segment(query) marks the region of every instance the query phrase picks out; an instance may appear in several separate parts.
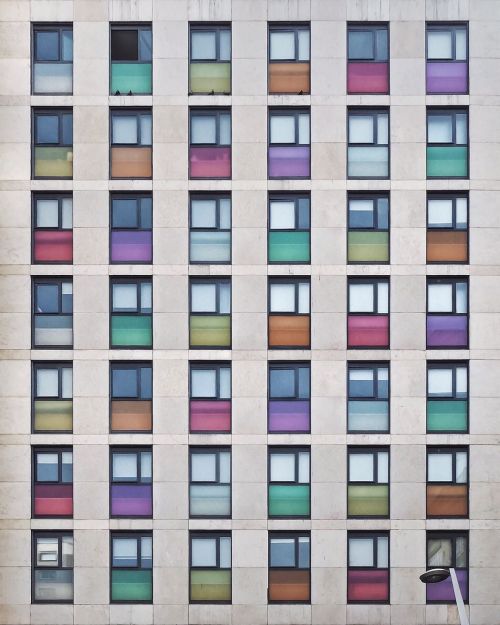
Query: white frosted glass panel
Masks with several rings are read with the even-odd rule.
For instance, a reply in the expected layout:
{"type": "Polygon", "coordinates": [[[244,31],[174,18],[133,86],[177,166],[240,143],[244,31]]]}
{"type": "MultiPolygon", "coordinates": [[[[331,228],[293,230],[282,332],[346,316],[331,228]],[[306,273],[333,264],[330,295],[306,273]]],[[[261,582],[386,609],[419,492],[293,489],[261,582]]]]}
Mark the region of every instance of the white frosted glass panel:
{"type": "Polygon", "coordinates": [[[298,313],[308,314],[309,312],[310,292],[310,288],[308,283],[300,283],[298,289],[299,289],[298,308],[298,313]]]}
{"type": "Polygon", "coordinates": [[[224,484],[230,483],[231,477],[231,457],[230,452],[219,452],[219,482],[224,484]]]}
{"type": "Polygon", "coordinates": [[[378,294],[378,308],[377,312],[383,314],[388,314],[389,296],[389,283],[382,282],[377,284],[378,294]]]}
{"type": "Polygon", "coordinates": [[[231,537],[221,537],[219,540],[219,550],[220,568],[231,568],[231,537]]]}
{"type": "Polygon", "coordinates": [[[460,29],[455,31],[455,60],[463,61],[467,59],[467,34],[466,29],[460,29]]]}
{"type": "Polygon", "coordinates": [[[467,313],[468,306],[467,303],[467,283],[461,282],[456,284],[456,313],[467,313]]]}
{"type": "Polygon", "coordinates": [[[466,228],[468,220],[467,215],[467,198],[456,198],[456,220],[457,228],[466,228]]]}
{"type": "Polygon", "coordinates": [[[52,567],[57,566],[58,560],[58,553],[59,549],[58,542],[58,538],[54,537],[43,537],[37,538],[36,546],[37,558],[37,566],[52,567]]]}
{"type": "Polygon", "coordinates": [[[348,176],[352,177],[367,178],[388,178],[389,170],[388,147],[376,146],[370,146],[360,147],[350,146],[348,149],[348,176]]]}
{"type": "Polygon", "coordinates": [[[428,284],[428,312],[452,312],[453,285],[449,284],[428,284]]]}
{"type": "Polygon", "coordinates": [[[270,60],[295,60],[295,34],[292,32],[272,32],[270,35],[270,60]]]}
{"type": "Polygon", "coordinates": [[[310,141],[310,133],[309,114],[301,114],[298,116],[298,120],[299,138],[298,143],[302,145],[309,145],[310,141]]]}
{"type": "Polygon", "coordinates": [[[198,199],[196,200],[192,200],[191,207],[191,226],[194,228],[216,228],[216,201],[207,199],[198,199]]]}
{"type": "Polygon", "coordinates": [[[212,284],[193,284],[191,290],[191,312],[216,312],[216,285],[212,284]]]}
{"type": "Polygon", "coordinates": [[[36,223],[37,227],[45,227],[58,228],[58,201],[55,199],[50,199],[44,200],[41,199],[37,200],[36,223]]]}
{"type": "Polygon", "coordinates": [[[231,396],[231,368],[221,368],[219,374],[219,391],[220,399],[229,399],[231,396]]]}
{"type": "Polygon", "coordinates": [[[452,117],[451,115],[428,115],[428,143],[451,143],[453,138],[452,117]]]}
{"type": "Polygon", "coordinates": [[[387,452],[378,452],[377,457],[378,455],[378,483],[389,483],[389,456],[387,452]]]}
{"type": "Polygon", "coordinates": [[[270,206],[270,226],[271,230],[276,229],[295,229],[295,203],[292,201],[271,201],[270,206]]]}
{"type": "Polygon", "coordinates": [[[64,367],[62,370],[62,398],[67,399],[72,398],[72,367],[64,367]]]}
{"type": "Polygon", "coordinates": [[[37,397],[58,397],[58,371],[55,369],[37,369],[36,375],[37,377],[37,397]]]}
{"type": "Polygon", "coordinates": [[[72,198],[62,198],[62,227],[66,229],[72,228],[72,198]]]}
{"type": "Polygon", "coordinates": [[[430,30],[427,34],[427,58],[432,60],[447,59],[452,59],[452,33],[449,31],[440,31],[430,30]]]}
{"type": "Polygon", "coordinates": [[[137,286],[134,284],[113,284],[113,310],[137,311],[137,286]]]}
{"type": "Polygon", "coordinates": [[[463,397],[467,396],[467,367],[457,367],[456,372],[456,390],[457,394],[463,397]]]}
{"type": "Polygon", "coordinates": [[[374,143],[373,123],[374,121],[372,116],[351,115],[349,118],[349,144],[362,143],[374,143]]]}
{"type": "Polygon", "coordinates": [[[193,453],[191,456],[191,480],[194,482],[212,482],[216,481],[216,453],[193,453]]]}
{"type": "Polygon", "coordinates": [[[33,86],[33,92],[37,94],[71,94],[73,89],[73,65],[68,63],[64,64],[58,63],[34,63],[33,86]]]}
{"type": "Polygon", "coordinates": [[[270,288],[270,312],[295,312],[295,284],[272,284],[270,288]]]}
{"type": "Polygon", "coordinates": [[[369,453],[369,454],[356,453],[349,455],[349,481],[353,482],[360,481],[365,481],[369,482],[374,480],[374,461],[373,454],[369,453]]]}
{"type": "Polygon", "coordinates": [[[134,538],[113,538],[113,566],[121,566],[132,565],[131,561],[137,562],[137,540],[134,538]]]}
{"type": "Polygon", "coordinates": [[[372,284],[349,284],[349,312],[354,313],[361,312],[359,313],[365,312],[369,313],[373,312],[374,307],[373,294],[374,290],[372,284]]]}
{"type": "Polygon", "coordinates": [[[191,544],[191,562],[193,567],[211,567],[216,566],[216,538],[193,538],[191,544]]]}
{"type": "Polygon", "coordinates": [[[309,452],[300,452],[298,458],[299,463],[298,470],[298,479],[299,483],[309,483],[310,479],[309,461],[310,461],[309,452]]]}
{"type": "Polygon", "coordinates": [[[295,482],[295,454],[272,454],[270,460],[270,481],[275,482],[295,482]]]}
{"type": "Polygon", "coordinates": [[[286,115],[271,115],[270,126],[270,144],[291,144],[295,143],[295,117],[286,115]]]}
{"type": "Polygon", "coordinates": [[[452,395],[453,373],[451,369],[438,369],[432,368],[428,370],[428,395],[452,395]]]}
{"type": "Polygon", "coordinates": [[[377,542],[377,568],[388,568],[389,564],[388,559],[388,537],[378,537],[377,542]]]}
{"type": "Polygon", "coordinates": [[[216,120],[215,116],[199,116],[193,115],[191,121],[191,144],[216,144],[216,120]]]}
{"type": "Polygon", "coordinates": [[[112,117],[113,139],[113,144],[137,144],[138,140],[137,124],[137,120],[136,116],[128,116],[116,115],[112,117]]]}
{"type": "Polygon", "coordinates": [[[298,61],[309,61],[310,38],[310,34],[308,30],[299,30],[298,33],[298,61]]]}
{"type": "Polygon", "coordinates": [[[453,202],[451,199],[430,199],[428,202],[428,222],[430,226],[440,227],[447,226],[451,226],[453,219],[453,210],[452,212],[453,202]]]}
{"type": "Polygon", "coordinates": [[[456,483],[467,483],[467,452],[458,452],[456,455],[456,483]]]}
{"type": "Polygon", "coordinates": [[[152,308],[152,283],[143,283],[140,285],[141,293],[141,312],[150,312],[152,308]]]}
{"type": "Polygon", "coordinates": [[[389,141],[388,140],[388,116],[384,114],[385,115],[377,115],[378,123],[377,144],[382,145],[387,145],[389,141]]]}
{"type": "Polygon", "coordinates": [[[428,454],[428,482],[451,482],[453,477],[452,466],[452,454],[428,454]]]}
{"type": "Polygon", "coordinates": [[[191,371],[191,383],[192,381],[191,395],[193,398],[202,397],[216,398],[216,370],[198,370],[196,369],[191,371]]]}
{"type": "Polygon", "coordinates": [[[193,31],[191,34],[191,60],[216,60],[216,32],[197,32],[193,31]]]}
{"type": "Polygon", "coordinates": [[[369,567],[374,565],[373,558],[373,539],[369,538],[349,538],[349,567],[369,567]]]}
{"type": "Polygon", "coordinates": [[[135,454],[113,454],[112,464],[113,470],[113,479],[137,479],[137,455],[135,454]]]}

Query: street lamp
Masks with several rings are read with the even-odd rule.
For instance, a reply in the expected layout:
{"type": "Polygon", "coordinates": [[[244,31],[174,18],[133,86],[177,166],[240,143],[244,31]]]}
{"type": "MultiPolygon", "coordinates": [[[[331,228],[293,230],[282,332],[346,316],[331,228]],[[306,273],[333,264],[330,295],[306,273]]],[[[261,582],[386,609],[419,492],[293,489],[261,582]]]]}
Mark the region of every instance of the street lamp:
{"type": "Polygon", "coordinates": [[[463,599],[458,581],[455,570],[454,568],[447,569],[441,568],[435,568],[427,571],[420,576],[420,580],[425,584],[442,582],[449,577],[451,577],[452,584],[460,620],[460,625],[469,625],[469,621],[466,613],[463,599]]]}

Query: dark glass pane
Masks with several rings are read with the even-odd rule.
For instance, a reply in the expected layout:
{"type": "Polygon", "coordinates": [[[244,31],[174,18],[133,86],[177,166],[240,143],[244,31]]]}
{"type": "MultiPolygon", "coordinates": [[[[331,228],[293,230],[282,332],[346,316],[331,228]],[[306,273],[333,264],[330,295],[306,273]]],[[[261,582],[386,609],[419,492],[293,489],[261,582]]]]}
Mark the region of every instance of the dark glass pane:
{"type": "Polygon", "coordinates": [[[388,58],[388,34],[386,29],[381,29],[376,31],[376,61],[386,61],[388,58]]]}
{"type": "Polygon", "coordinates": [[[369,31],[351,31],[348,36],[349,60],[369,60],[374,58],[374,39],[373,32],[369,31]]]}
{"type": "Polygon", "coordinates": [[[152,369],[149,367],[141,367],[141,399],[152,399],[152,369]]]}
{"type": "Polygon", "coordinates": [[[388,398],[388,391],[389,387],[388,372],[386,369],[379,369],[378,376],[378,396],[380,399],[384,399],[388,398]]]}
{"type": "Polygon", "coordinates": [[[64,284],[62,286],[62,313],[72,313],[72,285],[64,284]]]}
{"type": "Polygon", "coordinates": [[[270,567],[291,567],[295,566],[295,542],[293,538],[280,538],[278,539],[272,539],[270,543],[270,567]]]}
{"type": "Polygon", "coordinates": [[[310,226],[310,216],[309,203],[309,199],[303,198],[305,199],[299,199],[298,203],[299,205],[299,217],[298,221],[299,229],[308,229],[310,226]]]}
{"type": "Polygon", "coordinates": [[[62,482],[67,483],[72,483],[73,479],[73,467],[72,462],[65,462],[64,459],[65,454],[63,452],[62,473],[62,482]]]}
{"type": "Polygon", "coordinates": [[[138,61],[138,30],[112,30],[111,35],[111,57],[112,61],[138,61]]]}
{"type": "Polygon", "coordinates": [[[72,145],[73,141],[73,120],[72,115],[73,114],[69,113],[62,116],[62,143],[65,145],[72,145]]]}
{"type": "Polygon", "coordinates": [[[73,61],[73,34],[72,30],[63,30],[62,33],[62,40],[63,46],[62,51],[63,61],[73,61]]]}
{"type": "Polygon", "coordinates": [[[59,312],[59,286],[54,284],[55,285],[36,285],[36,312],[41,313],[55,313],[59,312]]]}
{"type": "Polygon", "coordinates": [[[304,399],[309,399],[310,395],[310,381],[309,368],[302,367],[298,369],[299,381],[299,398],[304,399]]]}
{"type": "Polygon", "coordinates": [[[120,398],[129,397],[134,398],[138,397],[138,391],[137,370],[132,368],[122,369],[114,368],[112,374],[112,386],[113,398],[120,398]]]}
{"type": "Polygon", "coordinates": [[[39,144],[50,143],[55,144],[59,142],[59,119],[57,115],[38,115],[36,118],[36,143],[39,144]]]}
{"type": "Polygon", "coordinates": [[[148,229],[152,228],[152,198],[142,198],[140,201],[140,208],[141,206],[140,215],[140,227],[148,229]]]}
{"type": "Polygon", "coordinates": [[[388,229],[389,225],[389,204],[387,198],[380,198],[378,201],[378,229],[388,229]]]}
{"type": "Polygon", "coordinates": [[[113,208],[112,213],[112,228],[137,228],[137,201],[134,199],[113,199],[112,204],[113,208]]]}
{"type": "Polygon", "coordinates": [[[36,61],[59,61],[59,36],[58,32],[48,32],[40,31],[35,33],[36,41],[36,61]]]}
{"type": "Polygon", "coordinates": [[[140,60],[144,62],[151,61],[152,57],[152,47],[151,30],[141,30],[139,36],[139,56],[140,60]]]}
{"type": "Polygon", "coordinates": [[[272,369],[270,373],[270,398],[280,398],[295,397],[295,373],[293,369],[272,369]]]}
{"type": "Polygon", "coordinates": [[[299,568],[309,568],[310,564],[310,543],[309,539],[303,538],[298,538],[299,546],[299,560],[298,564],[299,568]]]}

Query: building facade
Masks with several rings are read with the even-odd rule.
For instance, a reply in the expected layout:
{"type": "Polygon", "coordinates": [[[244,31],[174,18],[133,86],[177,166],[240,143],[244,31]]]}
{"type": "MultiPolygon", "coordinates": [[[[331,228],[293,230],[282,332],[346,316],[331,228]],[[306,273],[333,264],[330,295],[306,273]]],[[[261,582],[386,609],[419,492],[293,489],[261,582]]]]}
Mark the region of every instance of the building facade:
{"type": "Polygon", "coordinates": [[[472,625],[500,625],[500,438],[500,202],[500,0],[0,0],[1,365],[0,414],[0,623],[6,625],[102,624],[209,625],[442,625],[459,623],[450,580],[425,587],[418,578],[429,567],[455,567],[472,625]]]}

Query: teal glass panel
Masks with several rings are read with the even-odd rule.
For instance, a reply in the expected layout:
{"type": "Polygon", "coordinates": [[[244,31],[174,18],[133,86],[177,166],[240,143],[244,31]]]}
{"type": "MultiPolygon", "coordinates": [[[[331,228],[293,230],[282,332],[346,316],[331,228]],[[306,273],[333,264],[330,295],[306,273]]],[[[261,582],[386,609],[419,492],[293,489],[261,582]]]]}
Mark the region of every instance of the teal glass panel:
{"type": "Polygon", "coordinates": [[[115,94],[117,90],[122,94],[128,94],[130,90],[134,94],[152,94],[152,67],[151,63],[112,63],[111,70],[111,94],[115,94]]]}
{"type": "Polygon", "coordinates": [[[220,601],[231,601],[231,570],[192,570],[190,574],[191,582],[191,601],[215,602],[220,601]]]}
{"type": "Polygon", "coordinates": [[[352,484],[348,486],[348,515],[364,517],[373,516],[380,517],[389,515],[389,486],[385,484],[352,484]]]}
{"type": "Polygon", "coordinates": [[[124,570],[116,569],[112,570],[111,585],[111,599],[114,601],[152,601],[152,570],[124,570]]]}
{"type": "Polygon", "coordinates": [[[356,231],[350,231],[348,234],[348,262],[389,262],[389,233],[376,231],[372,232],[356,231]]]}
{"type": "Polygon", "coordinates": [[[301,262],[308,263],[310,260],[310,233],[302,231],[269,231],[269,262],[280,262],[284,263],[293,262],[301,262]]]}
{"type": "Polygon", "coordinates": [[[137,347],[152,348],[152,320],[151,316],[143,316],[113,315],[111,323],[111,343],[112,347],[137,347]]]}
{"type": "Polygon", "coordinates": [[[442,400],[440,401],[428,400],[427,405],[427,427],[428,431],[436,432],[443,431],[453,431],[462,432],[467,431],[467,420],[468,404],[467,400],[442,400]]]}
{"type": "Polygon", "coordinates": [[[458,177],[463,178],[468,176],[468,150],[467,146],[433,146],[427,148],[427,177],[444,177],[448,178],[458,177]]]}
{"type": "Polygon", "coordinates": [[[310,487],[308,484],[290,485],[273,485],[272,483],[269,487],[269,516],[284,516],[288,517],[299,516],[304,517],[310,515],[310,487]]]}
{"type": "Polygon", "coordinates": [[[389,416],[388,401],[383,400],[363,401],[349,400],[348,407],[348,427],[349,431],[374,431],[387,432],[389,429],[389,416]]]}

